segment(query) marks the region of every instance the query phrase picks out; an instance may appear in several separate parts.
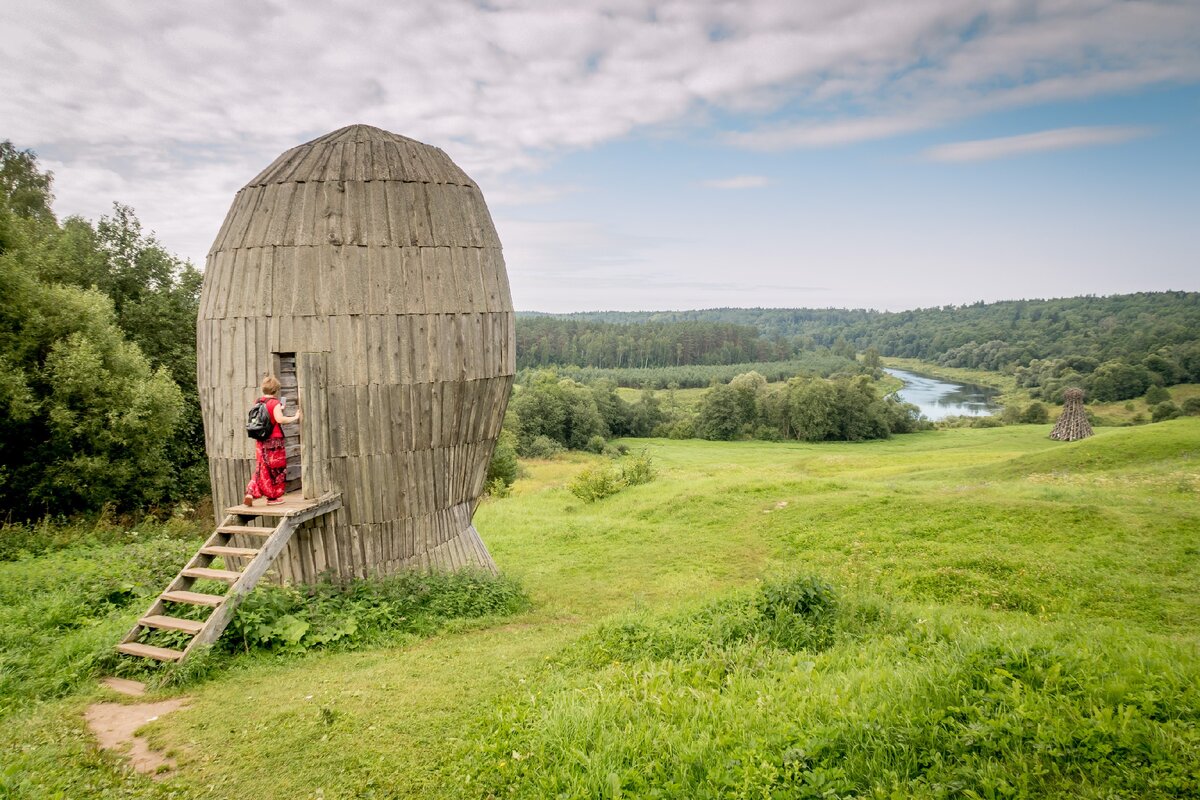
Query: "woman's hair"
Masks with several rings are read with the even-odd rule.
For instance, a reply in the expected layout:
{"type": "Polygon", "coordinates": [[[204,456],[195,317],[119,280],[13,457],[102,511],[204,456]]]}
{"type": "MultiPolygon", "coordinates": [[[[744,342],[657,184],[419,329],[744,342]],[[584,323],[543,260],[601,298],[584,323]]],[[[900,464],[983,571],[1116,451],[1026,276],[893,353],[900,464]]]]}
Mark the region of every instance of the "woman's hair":
{"type": "Polygon", "coordinates": [[[280,381],[273,375],[268,374],[262,381],[261,388],[264,394],[274,396],[279,393],[281,386],[280,381]]]}

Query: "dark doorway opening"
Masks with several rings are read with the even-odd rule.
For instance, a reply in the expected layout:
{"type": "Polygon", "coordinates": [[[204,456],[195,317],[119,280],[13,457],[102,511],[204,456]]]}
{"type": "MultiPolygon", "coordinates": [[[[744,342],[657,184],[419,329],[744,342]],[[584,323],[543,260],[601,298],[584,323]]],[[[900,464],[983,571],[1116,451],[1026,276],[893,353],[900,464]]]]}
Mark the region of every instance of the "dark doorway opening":
{"type": "MultiPolygon", "coordinates": [[[[299,396],[295,353],[275,353],[275,373],[281,384],[280,398],[285,402],[284,412],[290,417],[298,406],[299,396]]],[[[300,438],[300,424],[283,425],[288,464],[286,492],[300,491],[302,487],[301,477],[302,473],[300,438]]]]}

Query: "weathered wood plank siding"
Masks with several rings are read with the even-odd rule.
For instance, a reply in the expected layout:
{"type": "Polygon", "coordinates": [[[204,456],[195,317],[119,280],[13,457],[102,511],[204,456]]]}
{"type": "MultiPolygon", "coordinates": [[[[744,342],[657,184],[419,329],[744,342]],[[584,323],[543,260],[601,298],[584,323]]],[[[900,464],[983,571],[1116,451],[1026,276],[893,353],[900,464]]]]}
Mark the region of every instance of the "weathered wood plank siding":
{"type": "Polygon", "coordinates": [[[491,557],[471,522],[504,413],[515,369],[513,311],[499,239],[478,186],[440,150],[369,126],[355,124],[286,151],[238,193],[208,255],[198,323],[198,378],[215,507],[236,505],[253,468],[254,448],[243,430],[245,411],[257,396],[262,376],[272,370],[280,375],[290,410],[298,398],[306,418],[299,432],[289,430],[289,458],[306,497],[342,492],[344,507],[301,528],[280,558],[277,571],[283,581],[312,582],[325,575],[343,580],[411,568],[455,569],[471,565],[494,569],[491,557]]]}

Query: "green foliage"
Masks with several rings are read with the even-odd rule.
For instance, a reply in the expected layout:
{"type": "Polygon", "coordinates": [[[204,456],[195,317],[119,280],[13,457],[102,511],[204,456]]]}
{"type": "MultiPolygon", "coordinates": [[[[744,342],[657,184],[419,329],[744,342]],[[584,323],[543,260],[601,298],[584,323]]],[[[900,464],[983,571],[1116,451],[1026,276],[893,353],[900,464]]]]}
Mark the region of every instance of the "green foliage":
{"type": "MultiPolygon", "coordinates": [[[[588,384],[598,381],[610,381],[622,387],[661,389],[703,388],[715,383],[727,383],[735,377],[748,372],[757,372],[770,381],[784,381],[797,375],[816,375],[827,377],[835,373],[859,371],[862,367],[850,358],[833,354],[827,350],[805,351],[794,358],[769,362],[749,362],[720,365],[695,365],[672,367],[628,368],[619,369],[588,366],[559,366],[555,368],[560,375],[588,384]]],[[[523,374],[518,377],[518,382],[524,382],[523,374]]]]}
{"type": "Polygon", "coordinates": [[[771,341],[761,338],[756,327],[716,322],[644,322],[621,324],[561,318],[547,315],[523,315],[517,327],[517,368],[576,365],[615,369],[729,364],[743,362],[784,360],[795,356],[799,349],[795,343],[779,339],[771,341]]]}
{"type": "Polygon", "coordinates": [[[152,238],[145,236],[131,210],[117,205],[114,218],[103,218],[96,228],[74,217],[60,225],[49,212],[50,175],[39,172],[34,157],[5,143],[0,148],[0,396],[0,506],[19,519],[34,519],[46,513],[94,512],[109,504],[129,510],[197,496],[207,485],[195,388],[195,320],[200,278],[198,271],[166,254],[152,238]]]}
{"type": "Polygon", "coordinates": [[[1174,419],[1181,416],[1181,410],[1176,404],[1168,400],[1155,405],[1152,409],[1152,422],[1161,422],[1167,420],[1174,419]]]}
{"type": "Polygon", "coordinates": [[[941,615],[919,617],[868,597],[816,607],[815,613],[793,613],[789,595],[812,598],[802,585],[775,589],[786,602],[755,603],[736,597],[711,603],[692,613],[671,617],[637,616],[603,626],[535,680],[497,705],[464,766],[479,794],[516,797],[593,796],[769,797],[794,798],[953,796],[979,797],[1190,796],[1199,789],[1200,753],[1193,736],[1200,712],[1194,685],[1200,674],[1181,648],[1166,646],[1149,656],[1120,632],[1089,638],[1063,630],[1045,641],[1011,632],[976,632],[941,615]],[[775,637],[782,616],[794,621],[781,640],[775,637]]]}
{"type": "Polygon", "coordinates": [[[568,487],[570,492],[585,503],[591,503],[617,493],[626,487],[619,470],[609,465],[601,465],[584,468],[569,482],[568,487]]]}
{"type": "Polygon", "coordinates": [[[185,506],[177,509],[176,514],[162,522],[149,517],[136,524],[113,518],[108,512],[90,517],[85,516],[45,518],[37,522],[23,523],[6,522],[0,525],[0,562],[21,560],[60,550],[140,543],[161,539],[194,539],[202,532],[199,524],[188,516],[193,510],[185,506]]]}
{"type": "Polygon", "coordinates": [[[1022,424],[1046,424],[1049,420],[1049,413],[1046,406],[1036,400],[1025,407],[1018,418],[1018,422],[1022,424]]]}
{"type": "Polygon", "coordinates": [[[916,358],[948,366],[988,370],[1027,369],[1024,386],[1046,386],[1041,399],[1055,402],[1065,386],[1081,384],[1095,400],[1139,397],[1151,383],[1200,382],[1200,292],[1150,292],[1103,297],[1092,296],[1047,300],[1019,300],[892,312],[837,309],[715,309],[675,312],[589,312],[563,316],[576,323],[626,324],[688,322],[723,323],[755,327],[766,341],[788,340],[805,349],[842,347],[863,351],[873,348],[884,356],[916,358]],[[1105,362],[1123,365],[1102,370],[1098,392],[1081,381],[1105,362]]]}
{"type": "Polygon", "coordinates": [[[1191,397],[1184,401],[1181,410],[1184,415],[1193,416],[1200,416],[1200,397],[1191,397]]]}
{"type": "Polygon", "coordinates": [[[502,430],[498,438],[488,469],[485,480],[488,494],[505,494],[518,477],[520,469],[517,454],[517,437],[512,431],[502,430]]]}
{"type": "Polygon", "coordinates": [[[1171,397],[1169,392],[1162,386],[1156,384],[1151,386],[1146,392],[1144,396],[1147,405],[1156,405],[1165,402],[1170,401],[1171,397]]]}
{"type": "Polygon", "coordinates": [[[199,544],[196,538],[174,538],[181,533],[175,526],[158,528],[148,524],[126,534],[127,543],[95,543],[93,537],[82,531],[74,546],[55,551],[52,547],[78,531],[55,535],[43,529],[40,538],[51,541],[41,548],[43,555],[0,563],[0,718],[9,709],[34,700],[64,695],[115,666],[114,644],[177,571],[199,544]]]}
{"type": "Polygon", "coordinates": [[[294,589],[261,585],[242,603],[228,631],[209,655],[190,659],[184,667],[162,673],[157,666],[134,663],[116,656],[113,646],[201,543],[196,524],[178,521],[162,524],[148,522],[120,532],[109,526],[43,523],[26,527],[7,525],[0,534],[5,541],[15,533],[23,539],[27,553],[14,561],[0,562],[0,716],[29,702],[68,694],[100,675],[116,672],[174,687],[219,671],[234,653],[258,650],[293,653],[324,647],[351,649],[398,638],[431,635],[451,620],[509,615],[527,608],[528,597],[515,579],[470,571],[447,574],[405,573],[384,579],[294,589]]]}
{"type": "Polygon", "coordinates": [[[644,453],[629,457],[616,464],[611,463],[587,467],[575,475],[568,485],[569,491],[585,503],[591,503],[617,493],[628,487],[652,482],[657,474],[650,457],[644,453]]]}
{"type": "Polygon", "coordinates": [[[513,579],[484,572],[465,570],[453,573],[402,573],[386,578],[355,581],[344,584],[326,583],[304,587],[262,587],[243,602],[218,646],[227,651],[264,649],[292,653],[332,646],[355,648],[401,635],[431,635],[448,620],[510,615],[527,608],[528,598],[518,582],[513,579]]]}

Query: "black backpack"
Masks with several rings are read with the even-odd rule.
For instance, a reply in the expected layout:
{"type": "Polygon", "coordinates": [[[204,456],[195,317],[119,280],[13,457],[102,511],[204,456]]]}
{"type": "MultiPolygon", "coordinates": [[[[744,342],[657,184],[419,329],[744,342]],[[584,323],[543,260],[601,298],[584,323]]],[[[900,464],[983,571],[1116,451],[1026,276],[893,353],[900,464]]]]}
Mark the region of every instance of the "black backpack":
{"type": "Polygon", "coordinates": [[[248,413],[246,431],[249,438],[259,441],[264,441],[270,438],[274,428],[274,422],[271,418],[266,402],[260,400],[251,407],[248,413]]]}

